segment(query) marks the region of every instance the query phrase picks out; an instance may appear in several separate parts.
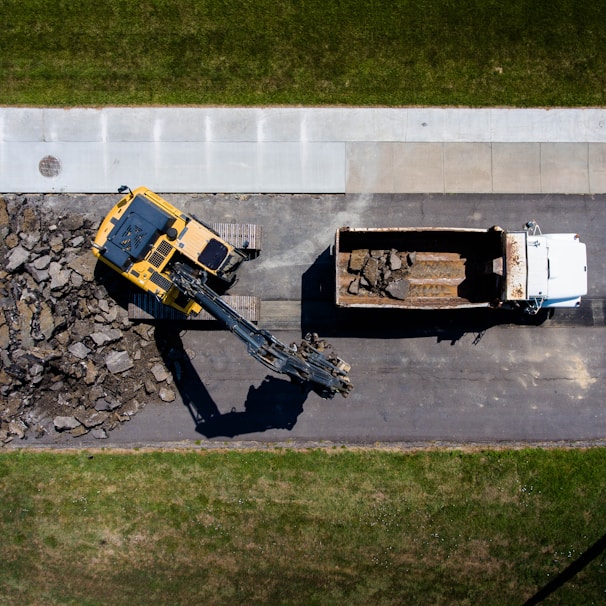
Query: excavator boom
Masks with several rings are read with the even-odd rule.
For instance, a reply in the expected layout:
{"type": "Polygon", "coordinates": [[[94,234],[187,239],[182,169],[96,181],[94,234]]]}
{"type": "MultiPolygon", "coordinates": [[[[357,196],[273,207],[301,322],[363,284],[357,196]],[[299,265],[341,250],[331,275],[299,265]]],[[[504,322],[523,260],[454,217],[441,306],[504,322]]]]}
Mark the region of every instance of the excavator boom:
{"type": "Polygon", "coordinates": [[[206,283],[207,274],[203,271],[196,270],[185,264],[175,263],[171,278],[176,287],[188,297],[193,299],[203,308],[224,324],[231,332],[244,342],[250,355],[273,371],[289,376],[296,383],[309,383],[322,397],[332,398],[337,392],[346,398],[352,388],[348,374],[350,366],[334,354],[326,343],[315,335],[307,335],[300,345],[287,346],[267,331],[259,328],[244,318],[217,295],[206,283]]]}

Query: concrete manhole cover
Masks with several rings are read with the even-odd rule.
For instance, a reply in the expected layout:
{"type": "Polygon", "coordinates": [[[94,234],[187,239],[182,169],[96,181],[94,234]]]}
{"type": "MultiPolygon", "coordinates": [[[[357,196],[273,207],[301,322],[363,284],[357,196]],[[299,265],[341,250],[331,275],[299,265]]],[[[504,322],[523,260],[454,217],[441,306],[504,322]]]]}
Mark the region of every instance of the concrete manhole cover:
{"type": "Polygon", "coordinates": [[[50,155],[43,157],[39,164],[39,170],[41,174],[45,177],[54,177],[58,176],[61,171],[61,162],[57,157],[50,155]]]}

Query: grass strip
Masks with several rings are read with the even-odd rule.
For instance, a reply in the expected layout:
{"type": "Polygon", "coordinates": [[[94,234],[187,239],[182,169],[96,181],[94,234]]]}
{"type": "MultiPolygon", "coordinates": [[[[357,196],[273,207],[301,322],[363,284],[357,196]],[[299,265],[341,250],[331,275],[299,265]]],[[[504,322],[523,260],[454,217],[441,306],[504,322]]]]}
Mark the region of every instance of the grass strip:
{"type": "Polygon", "coordinates": [[[330,0],[143,0],[139,2],[78,0],[49,2],[45,0],[3,0],[0,5],[3,34],[0,38],[0,104],[58,105],[203,104],[253,105],[286,104],[525,106],[583,106],[606,104],[606,3],[589,0],[513,0],[330,0]]]}
{"type": "MultiPolygon", "coordinates": [[[[521,604],[554,579],[604,536],[606,448],[583,450],[445,451],[406,453],[391,451],[312,450],[155,452],[123,454],[81,452],[70,454],[25,451],[0,453],[0,604],[189,604],[197,602],[208,604],[521,604]]],[[[550,597],[550,604],[597,604],[604,596],[606,564],[602,555],[589,562],[550,597]]]]}

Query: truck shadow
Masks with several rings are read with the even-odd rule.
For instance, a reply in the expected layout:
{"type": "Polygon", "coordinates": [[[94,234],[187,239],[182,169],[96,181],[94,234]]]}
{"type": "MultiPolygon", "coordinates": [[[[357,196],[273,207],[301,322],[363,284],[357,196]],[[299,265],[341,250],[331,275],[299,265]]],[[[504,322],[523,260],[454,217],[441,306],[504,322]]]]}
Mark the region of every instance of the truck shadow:
{"type": "Polygon", "coordinates": [[[453,345],[466,334],[476,334],[476,343],[487,330],[498,325],[523,325],[538,326],[554,315],[552,310],[542,310],[534,316],[525,314],[521,311],[484,308],[449,310],[417,310],[346,308],[338,308],[335,304],[335,265],[331,249],[327,248],[302,275],[301,294],[301,321],[302,333],[315,332],[328,336],[348,338],[414,338],[435,336],[438,341],[450,341],[453,345]]]}
{"type": "Polygon", "coordinates": [[[179,333],[185,327],[185,323],[165,322],[156,322],[155,327],[155,337],[157,346],[165,364],[172,374],[175,385],[196,426],[196,431],[207,438],[222,437],[230,437],[261,432],[272,429],[292,429],[303,410],[303,405],[311,390],[269,374],[258,387],[251,385],[244,403],[244,411],[239,412],[234,409],[227,413],[222,413],[205,386],[184,348],[179,333]]]}

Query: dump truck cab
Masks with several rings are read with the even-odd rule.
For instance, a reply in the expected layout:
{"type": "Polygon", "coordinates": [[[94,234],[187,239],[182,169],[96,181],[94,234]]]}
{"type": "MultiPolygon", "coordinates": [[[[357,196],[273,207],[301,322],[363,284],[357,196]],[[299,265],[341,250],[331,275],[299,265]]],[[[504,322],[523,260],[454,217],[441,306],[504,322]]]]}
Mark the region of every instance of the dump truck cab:
{"type": "Polygon", "coordinates": [[[580,306],[582,297],[587,293],[587,258],[586,245],[581,242],[578,234],[568,233],[542,234],[536,223],[530,222],[525,231],[505,233],[506,251],[505,255],[506,267],[506,288],[503,300],[526,302],[531,311],[541,308],[574,307],[580,306]]]}
{"type": "Polygon", "coordinates": [[[207,225],[180,210],[147,188],[141,187],[131,191],[116,204],[103,221],[92,245],[95,256],[145,291],[154,295],[164,303],[188,314],[200,312],[200,305],[193,300],[184,298],[171,279],[171,266],[180,261],[229,285],[235,278],[235,271],[242,262],[248,259],[247,251],[236,247],[223,239],[207,225]]]}

